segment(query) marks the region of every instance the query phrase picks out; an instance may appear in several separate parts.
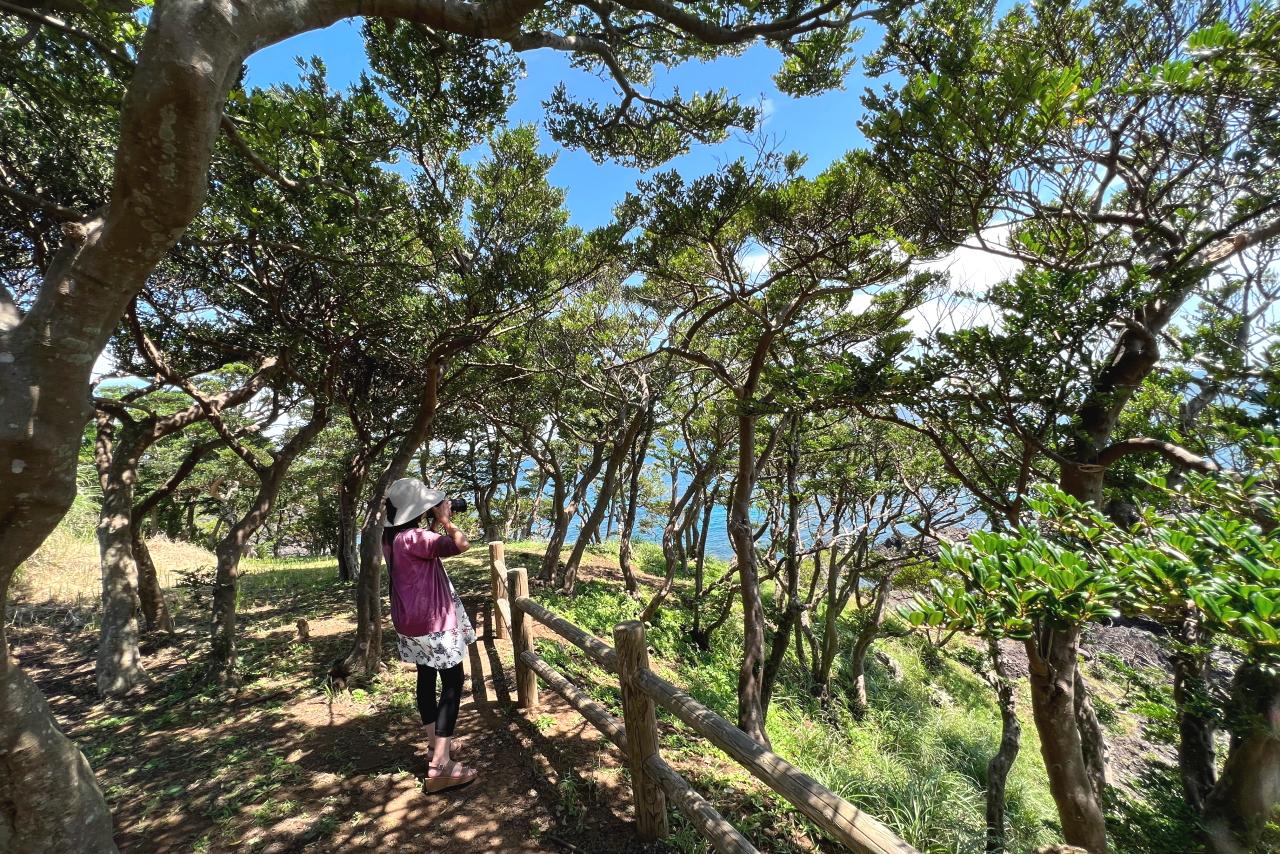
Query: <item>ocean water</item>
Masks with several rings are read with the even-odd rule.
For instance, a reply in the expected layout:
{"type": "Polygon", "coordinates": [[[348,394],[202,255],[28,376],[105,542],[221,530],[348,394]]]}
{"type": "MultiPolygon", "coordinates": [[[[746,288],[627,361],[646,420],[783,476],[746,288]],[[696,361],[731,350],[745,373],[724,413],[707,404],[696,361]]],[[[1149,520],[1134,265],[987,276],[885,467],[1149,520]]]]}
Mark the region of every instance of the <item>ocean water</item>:
{"type": "MultiPolygon", "coordinates": [[[[724,504],[718,504],[712,512],[707,538],[706,555],[727,560],[733,556],[727,530],[727,511],[724,504]]],[[[638,520],[633,540],[645,542],[661,543],[662,527],[666,521],[665,515],[642,514],[638,520]]],[[[580,520],[575,518],[569,527],[565,545],[571,546],[576,540],[580,526],[580,520]]],[[[606,524],[602,523],[600,533],[602,539],[606,532],[606,524]]],[[[611,535],[613,539],[617,539],[620,533],[615,529],[611,535]]],[[[549,532],[545,529],[540,533],[544,536],[549,532]]]]}

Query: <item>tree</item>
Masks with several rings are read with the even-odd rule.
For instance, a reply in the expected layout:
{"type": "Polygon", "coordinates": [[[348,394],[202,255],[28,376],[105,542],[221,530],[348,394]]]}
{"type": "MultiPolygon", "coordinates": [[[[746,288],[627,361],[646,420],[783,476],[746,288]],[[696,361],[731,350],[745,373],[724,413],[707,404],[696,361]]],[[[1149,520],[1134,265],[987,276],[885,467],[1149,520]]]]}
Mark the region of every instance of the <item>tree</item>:
{"type": "MultiPolygon", "coordinates": [[[[698,529],[698,517],[703,516],[701,528],[704,535],[706,526],[706,509],[712,506],[715,486],[728,464],[729,432],[707,428],[722,426],[725,419],[709,413],[706,408],[722,409],[721,401],[716,399],[722,391],[717,382],[701,375],[694,369],[684,385],[677,386],[676,393],[686,395],[687,406],[678,418],[678,430],[665,431],[661,439],[671,470],[671,491],[661,537],[661,543],[665,566],[663,582],[642,610],[641,620],[652,621],[671,591],[677,571],[687,569],[690,551],[694,551],[695,597],[702,593],[705,547],[690,549],[689,542],[699,543],[702,539],[691,535],[698,529]],[[688,477],[682,491],[679,485],[682,474],[688,477]]],[[[700,630],[695,606],[694,634],[698,638],[700,630]]],[[[707,645],[708,639],[703,635],[697,642],[707,645]]]]}
{"type": "Polygon", "coordinates": [[[491,154],[472,169],[454,159],[419,201],[418,235],[434,260],[434,268],[412,280],[412,311],[399,319],[417,318],[400,332],[409,337],[393,360],[412,392],[401,400],[402,414],[394,421],[403,424],[388,461],[370,490],[361,537],[361,576],[357,587],[358,621],[356,641],[344,664],[346,670],[372,675],[381,668],[381,537],[386,489],[402,475],[427,438],[439,407],[470,374],[464,361],[450,369],[450,363],[489,338],[502,336],[553,304],[565,290],[608,280],[617,237],[616,229],[604,228],[586,235],[567,224],[563,193],[546,180],[554,158],[538,153],[534,130],[527,126],[503,131],[490,139],[491,154]]]}
{"type": "MultiPolygon", "coordinates": [[[[788,542],[787,561],[812,556],[811,585],[806,597],[795,597],[802,614],[818,611],[818,633],[805,621],[797,627],[808,646],[812,689],[825,703],[832,698],[832,669],[840,653],[846,653],[851,683],[847,706],[860,718],[868,707],[864,661],[882,628],[890,596],[901,573],[931,559],[944,532],[961,521],[956,484],[948,479],[933,446],[912,432],[850,413],[836,412],[814,417],[796,450],[797,489],[787,488],[787,494],[798,496],[816,519],[803,527],[813,532],[809,541],[798,543],[794,559],[788,542]],[[856,607],[851,620],[855,637],[846,651],[841,649],[841,621],[852,603],[856,607]]],[[[788,583],[798,572],[788,571],[788,583]]]]}
{"type": "Polygon", "coordinates": [[[1280,656],[1280,526],[1278,522],[1277,475],[1280,471],[1280,443],[1273,434],[1257,433],[1239,438],[1248,451],[1248,465],[1240,471],[1218,476],[1188,475],[1186,485],[1169,495],[1173,503],[1167,510],[1148,509],[1131,533],[1103,526],[1107,557],[1131,594],[1125,598],[1133,611],[1159,620],[1177,640],[1174,683],[1180,730],[1179,765],[1187,802],[1201,812],[1211,847],[1218,852],[1241,852],[1255,847],[1280,798],[1280,752],[1276,748],[1280,693],[1276,662],[1280,656]],[[1245,651],[1244,659],[1236,671],[1225,707],[1219,710],[1206,686],[1209,651],[1226,643],[1245,651]],[[1214,732],[1218,721],[1225,721],[1233,736],[1220,775],[1216,764],[1214,732]]]}
{"type": "MultiPolygon", "coordinates": [[[[202,421],[248,401],[261,390],[277,363],[269,357],[245,383],[216,393],[170,413],[155,412],[149,393],[155,390],[154,384],[133,390],[117,398],[99,398],[95,402],[99,412],[94,455],[103,495],[98,533],[102,565],[103,607],[96,670],[98,692],[105,696],[121,696],[149,683],[138,654],[138,612],[143,609],[136,549],[140,539],[135,523],[146,507],[134,505],[134,492],[140,460],[151,445],[202,421]],[[134,418],[136,412],[146,417],[134,418]]],[[[153,503],[175,488],[212,447],[206,443],[195,447],[166,483],[147,497],[153,503]]],[[[167,364],[139,326],[135,326],[140,349],[162,383],[170,381],[167,364]]],[[[167,620],[162,599],[151,607],[150,621],[167,620]]],[[[154,583],[154,567],[150,567],[151,587],[154,583]]]]}
{"type": "Polygon", "coordinates": [[[770,440],[758,442],[761,417],[794,409],[819,408],[855,398],[885,378],[903,338],[897,334],[900,316],[917,301],[925,280],[916,277],[900,288],[887,287],[907,276],[903,239],[896,229],[904,220],[864,158],[851,154],[812,181],[795,177],[799,162],[769,156],[752,169],[740,161],[690,185],[670,172],[642,185],[627,204],[644,229],[637,251],[646,281],[638,296],[671,318],[664,350],[708,372],[733,400],[737,417],[736,464],[729,506],[729,529],[740,579],[744,618],[744,646],[739,675],[739,728],[765,745],[764,666],[765,623],[751,514],[758,473],[772,453],[783,424],[774,416],[770,440]],[[862,314],[843,310],[858,293],[875,296],[862,314]],[[746,265],[751,255],[768,260],[757,274],[746,265]],[[871,355],[860,359],[859,346],[871,355]]]}
{"type": "MultiPolygon", "coordinates": [[[[874,114],[863,127],[877,143],[877,158],[915,200],[934,231],[957,246],[969,242],[1027,264],[1012,294],[1041,332],[1033,351],[1022,349],[1026,335],[993,333],[1006,358],[1029,357],[1045,378],[1061,370],[1050,362],[1062,347],[1069,393],[1055,395],[1067,418],[1036,420],[1035,394],[1011,396],[986,382],[956,391],[1018,436],[1015,441],[1052,460],[1064,491],[1102,506],[1105,471],[1130,456],[1156,453],[1179,465],[1211,466],[1180,446],[1151,436],[1115,436],[1128,403],[1161,360],[1160,338],[1185,304],[1223,262],[1280,235],[1275,173],[1261,164],[1274,150],[1274,132],[1262,115],[1275,94],[1240,72],[1243,58],[1256,59],[1258,40],[1275,29],[1274,17],[1241,8],[1174,0],[1137,8],[1104,3],[1050,4],[997,12],[995,4],[944,1],[924,6],[894,24],[871,68],[905,75],[902,88],[866,99],[874,114]]],[[[1017,501],[1006,508],[1009,520],[1017,518],[1017,501]]],[[[985,359],[992,347],[977,348],[985,359]]]]}
{"type": "MultiPolygon", "coordinates": [[[[1092,763],[1077,722],[1077,704],[1084,697],[1077,659],[1081,628],[1089,621],[1117,615],[1122,588],[1109,564],[1099,558],[1103,530],[1097,524],[1103,517],[1065,494],[1049,488],[1045,497],[1029,501],[1037,517],[1011,532],[974,532],[968,546],[942,546],[941,563],[948,573],[935,582],[932,598],[919,597],[908,618],[913,625],[976,635],[989,643],[1005,637],[1022,641],[1028,655],[1033,716],[1050,785],[1067,843],[1094,853],[1108,850],[1102,802],[1104,782],[1102,769],[1092,763]]],[[[1003,848],[1003,776],[998,776],[988,790],[989,847],[1003,848]]],[[[1002,698],[1003,735],[995,769],[1006,773],[1016,750],[1016,716],[1008,715],[1002,698]]],[[[1003,688],[1006,681],[1002,676],[996,686],[1003,688]]]]}

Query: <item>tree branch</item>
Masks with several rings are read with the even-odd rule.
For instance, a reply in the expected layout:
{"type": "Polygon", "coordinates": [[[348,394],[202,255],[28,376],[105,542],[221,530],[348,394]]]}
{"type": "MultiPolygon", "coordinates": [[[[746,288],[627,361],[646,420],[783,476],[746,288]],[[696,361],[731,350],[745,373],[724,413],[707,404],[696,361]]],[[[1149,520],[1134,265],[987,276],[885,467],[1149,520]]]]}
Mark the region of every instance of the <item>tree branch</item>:
{"type": "Polygon", "coordinates": [[[1210,459],[1201,457],[1186,449],[1173,443],[1153,438],[1131,438],[1113,444],[1102,450],[1097,456],[1096,464],[1105,467],[1126,456],[1145,453],[1158,453],[1170,460],[1187,468],[1206,473],[1219,471],[1220,467],[1210,459]]]}
{"type": "Polygon", "coordinates": [[[36,210],[49,215],[61,221],[74,221],[83,218],[83,213],[39,196],[24,192],[6,183],[0,183],[0,196],[7,198],[26,210],[36,210]]]}
{"type": "MultiPolygon", "coordinates": [[[[209,421],[223,441],[260,477],[264,477],[268,468],[247,448],[242,444],[221,418],[221,405],[201,394],[191,381],[171,368],[140,325],[135,307],[132,303],[126,313],[140,351],[150,366],[165,378],[179,387],[196,402],[201,412],[209,421]]],[[[277,366],[275,358],[268,358],[250,383],[261,383],[267,372],[275,370],[277,366]]],[[[243,393],[248,385],[231,394],[243,393]]]]}
{"type": "Polygon", "coordinates": [[[131,511],[131,522],[135,525],[160,502],[173,493],[189,476],[203,459],[221,444],[221,439],[215,439],[193,446],[178,468],[165,482],[143,498],[131,511]]]}

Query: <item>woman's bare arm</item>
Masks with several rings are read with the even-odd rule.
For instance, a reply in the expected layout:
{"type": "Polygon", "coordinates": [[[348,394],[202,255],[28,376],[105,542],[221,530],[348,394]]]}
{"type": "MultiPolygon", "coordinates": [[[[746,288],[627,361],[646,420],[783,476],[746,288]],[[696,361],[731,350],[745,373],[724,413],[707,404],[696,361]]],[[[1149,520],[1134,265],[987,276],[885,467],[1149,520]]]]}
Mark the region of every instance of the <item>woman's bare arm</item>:
{"type": "Polygon", "coordinates": [[[471,544],[464,532],[453,523],[451,518],[452,510],[450,502],[446,500],[432,509],[432,513],[443,530],[443,534],[451,538],[460,554],[470,549],[471,544]]]}

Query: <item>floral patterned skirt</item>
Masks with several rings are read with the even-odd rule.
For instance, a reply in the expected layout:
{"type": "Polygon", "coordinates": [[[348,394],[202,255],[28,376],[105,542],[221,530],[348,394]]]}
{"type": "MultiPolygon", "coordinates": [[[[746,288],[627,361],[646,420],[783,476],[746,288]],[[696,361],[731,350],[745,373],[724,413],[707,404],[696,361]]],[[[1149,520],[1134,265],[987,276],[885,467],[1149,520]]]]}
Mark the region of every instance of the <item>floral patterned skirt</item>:
{"type": "Polygon", "coordinates": [[[446,670],[462,662],[466,654],[467,647],[476,641],[476,634],[458,594],[451,586],[457,624],[455,628],[412,638],[397,632],[397,647],[401,660],[408,663],[425,665],[438,670],[446,670]]]}

